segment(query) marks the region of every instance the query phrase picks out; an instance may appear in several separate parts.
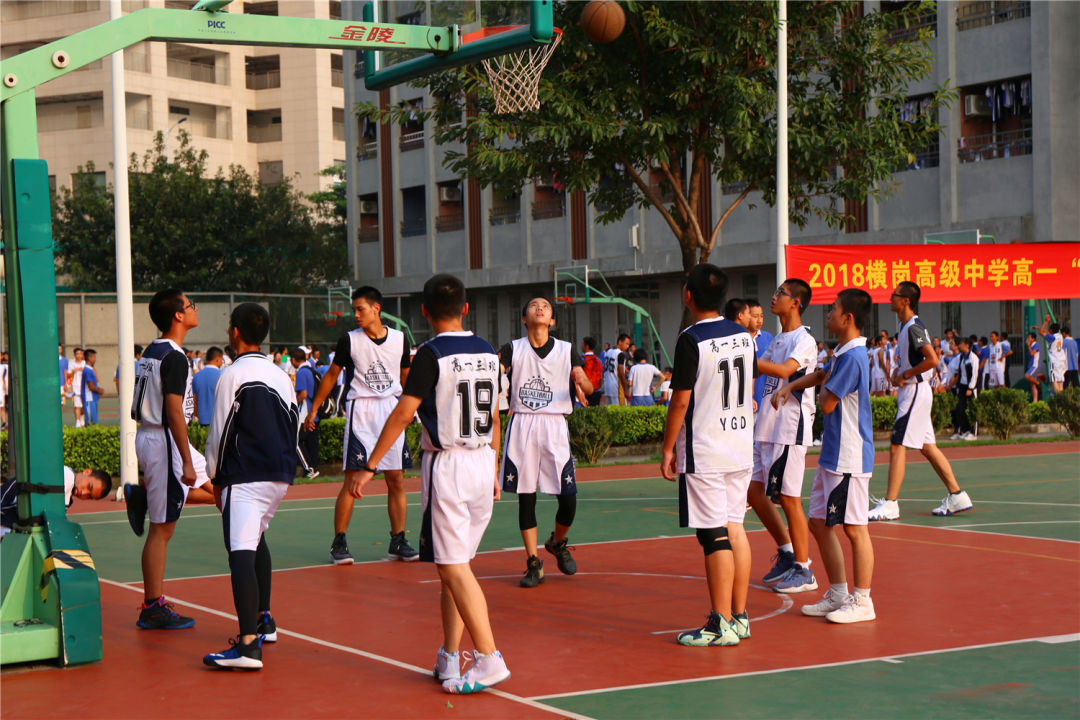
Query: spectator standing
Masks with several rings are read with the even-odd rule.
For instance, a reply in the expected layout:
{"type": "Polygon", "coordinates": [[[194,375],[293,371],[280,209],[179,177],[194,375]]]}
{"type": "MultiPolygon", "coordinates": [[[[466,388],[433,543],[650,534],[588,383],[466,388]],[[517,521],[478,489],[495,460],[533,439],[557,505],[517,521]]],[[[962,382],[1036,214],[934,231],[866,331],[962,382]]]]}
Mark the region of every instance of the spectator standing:
{"type": "Polygon", "coordinates": [[[635,363],[630,369],[630,388],[631,396],[630,405],[635,406],[650,406],[654,405],[653,392],[656,386],[655,380],[662,379],[662,375],[658,368],[648,362],[647,352],[643,349],[637,349],[634,358],[635,363]]]}
{"type": "Polygon", "coordinates": [[[972,440],[976,439],[967,416],[967,407],[968,401],[976,396],[977,392],[979,375],[978,370],[980,362],[977,355],[970,345],[970,339],[960,337],[959,344],[960,366],[954,391],[957,397],[957,401],[953,414],[953,420],[955,432],[951,439],[972,440]]]}
{"type": "MultiPolygon", "coordinates": [[[[291,353],[290,362],[295,370],[295,391],[301,417],[306,418],[311,413],[313,401],[321,380],[316,370],[308,364],[306,352],[298,346],[291,353]]],[[[321,420],[319,413],[314,412],[314,428],[309,430],[306,425],[301,425],[298,438],[299,460],[308,479],[313,479],[319,476],[319,443],[318,439],[321,420]]]]}
{"type": "Polygon", "coordinates": [[[68,366],[68,382],[70,386],[70,394],[72,398],[75,423],[75,427],[85,427],[85,419],[82,392],[82,377],[85,366],[84,351],[80,346],[74,349],[74,362],[68,366]]]}
{"type": "MultiPolygon", "coordinates": [[[[764,317],[763,307],[757,299],[752,298],[746,300],[750,313],[750,323],[748,330],[755,343],[755,353],[758,360],[763,356],[773,339],[773,334],[763,329],[764,317]]],[[[764,391],[766,379],[764,375],[759,374],[755,379],[754,384],[753,396],[755,413],[761,401],[764,391]]]]}
{"type": "Polygon", "coordinates": [[[213,346],[206,351],[202,371],[195,375],[192,380],[192,386],[198,423],[202,426],[209,426],[213,416],[213,412],[216,386],[221,372],[224,354],[220,347],[213,346]]]}
{"type": "Polygon", "coordinates": [[[96,425],[98,421],[98,401],[105,391],[100,387],[95,369],[97,353],[94,349],[88,349],[83,352],[85,365],[82,375],[82,393],[85,421],[85,425],[96,425]]]}
{"type": "Polygon", "coordinates": [[[595,355],[596,343],[594,337],[588,336],[583,339],[582,346],[582,354],[583,368],[587,377],[592,384],[594,389],[586,398],[589,406],[600,406],[603,393],[602,383],[603,379],[603,362],[595,355]]]}
{"type": "Polygon", "coordinates": [[[1070,325],[1064,325],[1061,329],[1061,333],[1063,337],[1063,345],[1066,357],[1066,370],[1064,378],[1064,388],[1080,386],[1080,378],[1078,378],[1078,347],[1076,339],[1072,337],[1070,325]]]}

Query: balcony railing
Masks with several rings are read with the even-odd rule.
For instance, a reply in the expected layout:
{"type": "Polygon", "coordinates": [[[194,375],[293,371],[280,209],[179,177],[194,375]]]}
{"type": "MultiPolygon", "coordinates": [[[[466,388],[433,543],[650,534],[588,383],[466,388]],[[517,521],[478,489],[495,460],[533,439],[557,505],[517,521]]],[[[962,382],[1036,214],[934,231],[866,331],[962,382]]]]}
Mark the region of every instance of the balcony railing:
{"type": "Polygon", "coordinates": [[[188,126],[193,135],[218,139],[231,139],[231,122],[227,120],[214,122],[192,122],[188,126]]]}
{"type": "Polygon", "coordinates": [[[462,230],[465,224],[464,212],[457,212],[440,215],[436,217],[435,227],[437,232],[450,232],[462,230]]]}
{"type": "Polygon", "coordinates": [[[260,90],[281,87],[281,81],[280,70],[272,70],[261,72],[246,72],[246,85],[247,89],[260,90]]]}
{"type": "Polygon", "coordinates": [[[375,141],[361,143],[357,150],[357,159],[362,161],[375,158],[377,154],[377,142],[375,141]]]}
{"type": "Polygon", "coordinates": [[[907,171],[931,168],[935,168],[940,166],[940,154],[938,148],[918,153],[914,155],[912,160],[906,166],[897,168],[897,171],[907,171]]]}
{"type": "Polygon", "coordinates": [[[489,224],[494,226],[517,223],[520,219],[520,206],[507,206],[505,207],[497,207],[489,209],[489,224]]]}
{"type": "Polygon", "coordinates": [[[958,7],[956,24],[958,31],[963,31],[997,24],[1030,16],[1030,2],[1018,0],[987,0],[983,2],[974,2],[968,5],[958,7]]]}
{"type": "Polygon", "coordinates": [[[532,216],[534,220],[561,217],[565,216],[565,202],[563,198],[556,198],[550,200],[534,201],[532,204],[532,216]]]}
{"type": "Polygon", "coordinates": [[[958,142],[958,159],[961,164],[1022,155],[1030,155],[1032,151],[1032,128],[1023,129],[961,138],[958,142]]]}
{"type": "Polygon", "coordinates": [[[936,37],[937,14],[935,10],[920,14],[909,26],[894,28],[890,33],[888,40],[889,44],[914,40],[922,29],[927,28],[931,29],[931,36],[936,37]]]}
{"type": "Polygon", "coordinates": [[[372,225],[368,226],[360,227],[357,232],[357,241],[360,243],[364,243],[377,242],[379,238],[379,229],[378,225],[372,225]]]}
{"type": "Polygon", "coordinates": [[[282,140],[282,125],[279,123],[265,126],[258,126],[248,125],[247,131],[248,141],[253,143],[274,142],[282,140]]]}
{"type": "Polygon", "coordinates": [[[169,77],[194,80],[194,81],[227,85],[227,79],[223,78],[221,82],[217,80],[216,66],[212,64],[198,63],[176,58],[167,58],[167,73],[169,77]]]}
{"type": "Polygon", "coordinates": [[[427,231],[425,218],[416,218],[414,219],[404,219],[400,221],[401,237],[407,237],[424,235],[427,231]]]}
{"type": "Polygon", "coordinates": [[[399,144],[400,151],[404,151],[418,149],[424,147],[424,130],[419,131],[404,133],[401,136],[399,144]]]}

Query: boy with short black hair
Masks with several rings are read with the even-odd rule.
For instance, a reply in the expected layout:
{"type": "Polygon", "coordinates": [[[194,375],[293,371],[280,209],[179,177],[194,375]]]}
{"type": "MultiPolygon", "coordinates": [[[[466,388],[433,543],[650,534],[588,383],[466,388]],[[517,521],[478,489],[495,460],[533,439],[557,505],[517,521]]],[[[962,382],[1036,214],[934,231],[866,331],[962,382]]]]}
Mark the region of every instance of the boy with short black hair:
{"type": "Polygon", "coordinates": [[[629,371],[630,397],[630,406],[653,406],[653,391],[658,384],[657,380],[662,380],[662,375],[657,367],[648,362],[648,353],[643,349],[638,349],[634,356],[634,364],[629,371]]]}
{"type": "Polygon", "coordinates": [[[226,669],[258,670],[262,667],[261,643],[277,641],[276,624],[270,613],[272,558],[264,535],[294,477],[297,461],[296,437],[300,419],[294,391],[289,379],[260,348],[270,329],[270,316],[266,309],[255,303],[242,303],[233,309],[228,330],[229,344],[238,355],[232,365],[221,373],[215,393],[213,414],[207,438],[207,466],[214,485],[215,500],[221,512],[225,546],[228,553],[234,603],[240,632],[228,649],[203,656],[204,665],[226,669]]]}
{"type": "Polygon", "coordinates": [[[348,489],[362,469],[370,465],[384,475],[387,487],[387,508],[390,524],[390,541],[387,551],[387,558],[405,561],[417,561],[418,553],[406,540],[407,503],[403,470],[413,466],[403,431],[398,438],[392,452],[383,456],[375,466],[369,462],[370,453],[408,375],[412,356],[401,331],[384,325],[381,318],[382,293],[372,286],[362,286],[352,292],[352,309],[357,328],[341,336],[334,354],[334,359],[321,381],[306,416],[304,427],[309,433],[315,430],[320,406],[335,389],[339,373],[345,371],[346,426],[343,441],[343,466],[345,481],[336,500],[334,518],[334,536],[330,550],[330,561],[336,565],[353,564],[354,558],[348,549],[346,535],[352,515],[354,503],[348,489]]]}
{"type": "Polygon", "coordinates": [[[162,334],[147,347],[136,366],[132,416],[139,424],[135,441],[136,454],[143,473],[143,485],[128,484],[124,488],[129,523],[136,535],[142,535],[147,514],[151,523],[142,553],[144,601],[137,624],[142,629],[176,629],[193,627],[195,619],[178,615],[162,595],[167,548],[185,501],[205,502],[212,500],[204,457],[189,443],[187,425],[194,411],[190,367],[182,345],[188,331],[199,325],[198,308],[180,289],[169,288],[155,294],[149,304],[149,316],[162,334]]]}
{"type": "Polygon", "coordinates": [[[1063,389],[1067,364],[1067,359],[1059,324],[1051,321],[1051,316],[1046,313],[1043,324],[1037,330],[1044,339],[1046,344],[1050,383],[1053,393],[1060,393],[1063,389]]]}
{"type": "Polygon", "coordinates": [[[874,460],[869,378],[869,359],[865,351],[866,339],[861,334],[873,308],[872,297],[862,289],[846,289],[839,292],[826,318],[828,330],[837,336],[840,344],[827,371],[820,369],[779,389],[774,395],[773,404],[782,405],[799,389],[825,385],[819,397],[825,420],[821,451],[811,493],[809,526],[818,545],[831,586],[820,602],[801,606],[803,615],[823,617],[833,623],[852,623],[872,620],[876,617],[870,591],[874,560],[872,543],[867,527],[868,488],[874,460]],[[852,546],[854,573],[854,593],[848,594],[843,552],[833,527],[841,524],[852,546]]]}
{"type": "Polygon", "coordinates": [[[763,398],[758,405],[754,435],[755,439],[754,473],[748,495],[748,501],[778,546],[774,564],[762,580],[778,592],[793,593],[817,589],[817,582],[810,568],[809,547],[809,531],[801,499],[807,447],[813,443],[812,431],[815,409],[813,389],[796,391],[797,402],[774,408],[769,396],[779,388],[783,380],[796,380],[813,371],[817,363],[817,343],[802,321],[801,314],[811,301],[811,289],[805,281],[790,277],[782,283],[772,297],[770,309],[780,319],[782,332],[774,337],[767,351],[758,360],[758,371],[767,376],[763,398]],[[787,519],[787,528],[774,504],[781,506],[787,519]]]}
{"type": "Polygon", "coordinates": [[[704,553],[710,608],[704,627],[677,635],[679,644],[691,646],[730,646],[750,637],[750,625],[746,607],[751,559],[749,543],[743,528],[747,493],[753,466],[753,422],[752,391],[756,362],[754,342],[745,327],[719,315],[727,282],[726,275],[715,265],[701,264],[691,269],[682,290],[682,299],[694,322],[679,335],[675,350],[672,394],[665,426],[661,472],[666,479],[679,482],[680,527],[693,527],[704,553]]]}
{"type": "Polygon", "coordinates": [[[600,406],[603,393],[603,361],[596,354],[597,344],[595,338],[586,335],[582,342],[582,358],[583,368],[593,388],[593,392],[586,396],[587,406],[600,406]]]}
{"type": "MultiPolygon", "coordinates": [[[[462,319],[468,311],[464,285],[453,275],[439,274],[424,283],[422,311],[436,335],[419,348],[401,396],[368,458],[375,465],[390,449],[418,411],[422,424],[422,504],[424,511],[420,542],[421,560],[435,562],[442,586],[441,598],[443,645],[438,651],[433,674],[447,692],[455,694],[475,693],[510,678],[510,673],[495,644],[484,594],[470,567],[490,518],[494,501],[500,494],[497,470],[497,450],[499,446],[499,417],[496,403],[499,387],[499,358],[490,344],[462,328],[462,319]],[[461,676],[459,651],[462,633],[467,628],[476,648],[473,665],[461,676]]],[[[353,497],[362,497],[362,488],[373,476],[375,468],[365,467],[346,484],[353,497]]]]}
{"type": "Polygon", "coordinates": [[[517,494],[519,527],[526,553],[526,570],[519,583],[523,588],[533,588],[544,582],[543,564],[537,556],[538,539],[536,505],[538,492],[556,496],[558,504],[554,529],[543,547],[556,558],[559,571],[570,576],[578,571],[568,547],[567,536],[576,514],[577,485],[574,460],[571,452],[566,417],[573,411],[572,400],[579,393],[588,395],[593,388],[583,369],[583,362],[570,343],[550,337],[550,330],[555,324],[552,304],[545,297],[535,297],[522,308],[522,319],[527,335],[500,347],[500,369],[508,378],[510,415],[505,432],[505,444],[500,473],[503,491],[517,494]]]}
{"type": "Polygon", "coordinates": [[[967,415],[967,406],[969,399],[974,398],[977,393],[980,360],[971,345],[970,339],[961,336],[958,341],[959,353],[959,369],[955,385],[953,389],[957,399],[956,405],[953,411],[953,421],[955,433],[951,439],[959,439],[968,441],[976,439],[967,415]]]}
{"type": "Polygon", "coordinates": [[[98,402],[104,391],[100,385],[95,371],[97,351],[93,349],[84,350],[85,365],[82,375],[83,406],[86,425],[98,425],[98,402]]]}

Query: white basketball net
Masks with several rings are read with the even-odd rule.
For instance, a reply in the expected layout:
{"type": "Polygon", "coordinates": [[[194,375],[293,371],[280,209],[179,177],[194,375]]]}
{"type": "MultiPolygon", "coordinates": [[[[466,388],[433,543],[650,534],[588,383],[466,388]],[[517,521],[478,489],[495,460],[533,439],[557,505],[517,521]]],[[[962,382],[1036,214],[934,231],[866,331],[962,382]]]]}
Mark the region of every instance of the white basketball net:
{"type": "Polygon", "coordinates": [[[496,104],[496,114],[510,114],[537,110],[541,107],[538,95],[538,84],[543,71],[561,39],[561,33],[556,32],[548,44],[482,60],[483,66],[488,76],[496,104]]]}

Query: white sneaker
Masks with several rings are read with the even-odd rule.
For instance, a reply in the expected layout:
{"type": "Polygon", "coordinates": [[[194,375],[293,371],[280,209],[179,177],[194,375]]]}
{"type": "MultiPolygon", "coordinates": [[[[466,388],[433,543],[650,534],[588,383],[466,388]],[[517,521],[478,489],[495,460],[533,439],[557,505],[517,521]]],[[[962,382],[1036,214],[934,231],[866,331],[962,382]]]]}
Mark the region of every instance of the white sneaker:
{"type": "Polygon", "coordinates": [[[950,437],[949,439],[954,441],[960,439],[962,435],[958,432],[954,432],[950,437]]]}
{"type": "Polygon", "coordinates": [[[447,692],[453,694],[467,694],[476,693],[493,686],[509,678],[510,673],[500,652],[496,650],[490,654],[474,653],[474,662],[461,677],[449,679],[443,682],[443,689],[447,692]]]}
{"type": "Polygon", "coordinates": [[[955,494],[950,494],[945,497],[940,506],[931,511],[934,516],[950,516],[957,513],[973,509],[973,504],[965,490],[955,494]]]}
{"type": "Polygon", "coordinates": [[[880,521],[895,520],[899,519],[899,512],[898,501],[894,500],[880,499],[876,499],[877,505],[868,512],[868,521],[880,521]]]}
{"type": "Polygon", "coordinates": [[[437,681],[441,683],[447,680],[459,678],[461,674],[460,671],[460,656],[458,652],[452,653],[446,653],[443,647],[440,647],[438,651],[435,665],[433,669],[433,675],[437,681]]]}
{"type": "Polygon", "coordinates": [[[973,441],[977,439],[977,436],[973,433],[969,432],[961,435],[960,439],[966,441],[973,441]]]}
{"type": "Polygon", "coordinates": [[[818,603],[805,605],[800,608],[803,615],[815,617],[823,617],[836,610],[840,609],[843,605],[847,596],[845,593],[836,593],[830,588],[818,603]]]}
{"type": "Polygon", "coordinates": [[[852,593],[846,597],[843,606],[825,615],[826,619],[831,622],[844,624],[875,620],[876,616],[873,603],[870,597],[852,593]]]}

